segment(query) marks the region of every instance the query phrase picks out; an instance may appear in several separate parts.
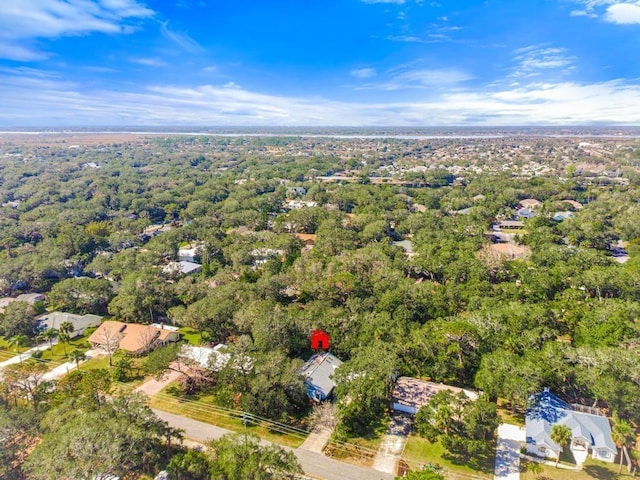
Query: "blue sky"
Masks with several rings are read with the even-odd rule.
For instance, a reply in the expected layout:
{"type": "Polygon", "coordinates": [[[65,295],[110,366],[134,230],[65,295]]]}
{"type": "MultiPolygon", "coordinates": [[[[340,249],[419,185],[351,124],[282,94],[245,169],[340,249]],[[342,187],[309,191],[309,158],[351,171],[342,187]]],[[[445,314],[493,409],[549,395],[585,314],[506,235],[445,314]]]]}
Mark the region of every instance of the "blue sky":
{"type": "Polygon", "coordinates": [[[339,1],[277,0],[0,0],[0,126],[284,125],[404,126],[566,124],[640,124],[640,0],[343,0],[339,1]]]}

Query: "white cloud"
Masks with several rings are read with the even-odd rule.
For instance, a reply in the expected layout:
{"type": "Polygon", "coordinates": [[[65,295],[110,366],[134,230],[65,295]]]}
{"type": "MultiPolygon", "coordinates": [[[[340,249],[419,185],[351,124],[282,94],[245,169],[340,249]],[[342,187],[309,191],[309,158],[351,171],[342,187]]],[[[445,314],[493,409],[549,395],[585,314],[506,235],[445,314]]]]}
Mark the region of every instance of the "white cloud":
{"type": "Polygon", "coordinates": [[[131,31],[131,27],[125,23],[127,19],[151,17],[155,13],[135,0],[77,0],[73,1],[57,0],[1,0],[0,5],[0,57],[21,61],[31,61],[46,58],[47,54],[38,50],[32,43],[37,39],[89,34],[93,32],[110,33],[127,33],[131,31]]]}
{"type": "Polygon", "coordinates": [[[437,69],[417,68],[411,65],[403,65],[387,70],[380,81],[365,84],[356,87],[361,90],[378,90],[391,91],[417,89],[433,89],[452,86],[473,79],[472,75],[457,69],[437,69]]]}
{"type": "Polygon", "coordinates": [[[592,18],[596,18],[602,16],[605,21],[617,24],[640,24],[640,0],[574,0],[574,2],[581,4],[584,8],[571,11],[571,16],[587,16],[592,18]]]}
{"type": "Polygon", "coordinates": [[[605,19],[611,23],[622,24],[640,24],[640,3],[631,4],[629,3],[618,3],[608,7],[606,12],[605,19]]]}
{"type": "Polygon", "coordinates": [[[350,74],[355,77],[358,78],[364,79],[372,77],[376,75],[376,70],[373,68],[362,68],[360,69],[356,69],[351,71],[350,74]]]}
{"type": "Polygon", "coordinates": [[[538,45],[534,45],[515,50],[515,65],[512,70],[511,77],[531,77],[540,75],[543,73],[548,74],[550,70],[558,70],[565,72],[573,69],[573,64],[574,58],[568,55],[566,49],[542,46],[538,45]]]}
{"type": "Polygon", "coordinates": [[[187,52],[193,54],[198,54],[204,52],[204,50],[202,46],[194,40],[186,33],[177,32],[172,30],[168,28],[168,21],[161,24],[161,34],[166,38],[170,40],[187,52]]]}
{"type": "Polygon", "coordinates": [[[160,59],[156,58],[146,58],[132,58],[128,61],[141,65],[151,67],[165,67],[169,65],[166,62],[160,59]]]}
{"type": "Polygon", "coordinates": [[[311,98],[275,95],[248,90],[237,84],[184,86],[170,85],[149,85],[138,90],[118,88],[111,89],[86,89],[82,85],[64,81],[40,71],[18,70],[0,72],[0,105],[0,125],[64,126],[73,125],[246,125],[250,126],[289,125],[425,125],[469,125],[584,124],[603,123],[640,124],[640,86],[614,81],[589,84],[572,82],[553,83],[549,82],[519,83],[489,88],[448,88],[427,100],[418,92],[402,101],[389,102],[339,101],[323,98],[311,98]]]}

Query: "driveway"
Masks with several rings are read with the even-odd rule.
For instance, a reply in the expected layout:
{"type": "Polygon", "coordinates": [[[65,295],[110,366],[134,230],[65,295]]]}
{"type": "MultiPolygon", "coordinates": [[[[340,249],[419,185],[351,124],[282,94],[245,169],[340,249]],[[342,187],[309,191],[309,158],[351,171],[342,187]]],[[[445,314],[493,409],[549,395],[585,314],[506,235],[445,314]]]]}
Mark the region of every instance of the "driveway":
{"type": "Polygon", "coordinates": [[[179,379],[181,376],[180,372],[170,371],[158,380],[154,378],[147,381],[135,389],[135,391],[140,392],[144,394],[149,397],[151,397],[158,393],[169,384],[174,381],[179,379]]]}
{"type": "Polygon", "coordinates": [[[411,430],[412,419],[411,415],[394,412],[392,415],[392,420],[387,432],[383,438],[377,454],[374,460],[373,467],[375,470],[391,474],[395,474],[397,470],[397,464],[401,457],[409,435],[411,430]]]}
{"type": "Polygon", "coordinates": [[[508,424],[501,424],[498,428],[498,434],[494,472],[494,480],[519,480],[520,476],[520,447],[526,440],[526,435],[524,427],[508,424]]]}

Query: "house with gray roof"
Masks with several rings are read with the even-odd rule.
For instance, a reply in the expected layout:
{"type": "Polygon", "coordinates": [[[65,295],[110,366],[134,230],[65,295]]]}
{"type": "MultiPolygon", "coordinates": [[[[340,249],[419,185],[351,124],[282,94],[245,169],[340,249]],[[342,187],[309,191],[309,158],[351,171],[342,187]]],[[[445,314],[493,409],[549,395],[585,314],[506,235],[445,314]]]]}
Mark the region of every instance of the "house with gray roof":
{"type": "Polygon", "coordinates": [[[589,454],[595,459],[614,463],[617,453],[617,448],[611,437],[611,428],[608,418],[600,414],[599,410],[567,404],[549,391],[545,390],[530,397],[526,417],[526,447],[528,452],[535,455],[544,457],[557,458],[561,450],[560,446],[551,440],[551,431],[554,424],[566,425],[572,431],[572,439],[569,447],[577,463],[582,464],[589,454]]]}
{"type": "Polygon", "coordinates": [[[318,402],[326,400],[331,394],[335,386],[333,375],[335,371],[343,362],[329,352],[322,352],[313,356],[305,363],[300,372],[304,379],[304,383],[307,389],[307,394],[311,400],[318,402]]]}
{"type": "Polygon", "coordinates": [[[37,332],[42,332],[48,329],[55,329],[59,330],[61,325],[66,322],[70,322],[74,329],[69,334],[70,338],[75,338],[84,334],[87,328],[96,327],[100,326],[103,317],[101,316],[89,314],[81,315],[70,313],[54,311],[36,318],[36,328],[37,332]]]}

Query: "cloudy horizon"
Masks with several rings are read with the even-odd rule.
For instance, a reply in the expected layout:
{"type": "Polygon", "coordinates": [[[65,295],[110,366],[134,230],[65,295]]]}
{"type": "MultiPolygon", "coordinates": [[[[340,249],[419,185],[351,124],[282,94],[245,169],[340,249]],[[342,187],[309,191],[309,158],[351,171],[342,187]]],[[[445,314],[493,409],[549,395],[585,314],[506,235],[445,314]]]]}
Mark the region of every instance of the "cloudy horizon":
{"type": "Polygon", "coordinates": [[[0,6],[0,126],[185,125],[242,126],[463,126],[640,124],[640,63],[633,60],[640,46],[640,2],[605,0],[546,0],[540,3],[471,1],[457,2],[454,9],[439,3],[414,0],[353,0],[315,7],[280,1],[264,3],[240,1],[230,5],[212,1],[182,0],[171,2],[131,0],[5,0],[0,6]]]}

